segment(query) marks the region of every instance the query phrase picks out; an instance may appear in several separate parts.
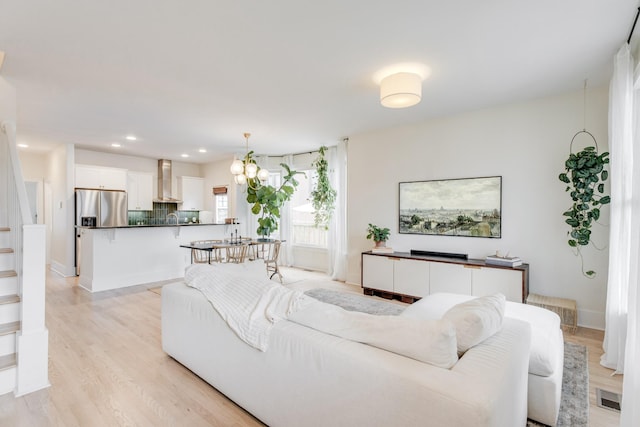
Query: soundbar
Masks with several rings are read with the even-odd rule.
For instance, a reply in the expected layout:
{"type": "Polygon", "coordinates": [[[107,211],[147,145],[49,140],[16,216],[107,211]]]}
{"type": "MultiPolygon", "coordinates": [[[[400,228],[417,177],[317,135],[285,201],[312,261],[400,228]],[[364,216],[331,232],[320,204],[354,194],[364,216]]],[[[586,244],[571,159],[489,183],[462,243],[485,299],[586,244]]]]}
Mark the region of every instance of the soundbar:
{"type": "Polygon", "coordinates": [[[411,255],[434,256],[439,257],[443,257],[460,259],[467,260],[468,258],[468,254],[452,253],[439,252],[431,251],[417,250],[411,249],[410,252],[411,255]]]}

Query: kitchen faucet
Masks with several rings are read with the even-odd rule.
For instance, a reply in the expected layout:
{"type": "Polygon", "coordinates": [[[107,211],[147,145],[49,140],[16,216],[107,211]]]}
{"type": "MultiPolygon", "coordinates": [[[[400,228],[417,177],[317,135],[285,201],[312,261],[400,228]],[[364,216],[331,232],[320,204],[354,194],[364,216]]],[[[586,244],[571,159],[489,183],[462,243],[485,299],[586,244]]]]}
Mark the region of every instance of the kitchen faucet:
{"type": "Polygon", "coordinates": [[[167,214],[165,222],[168,224],[170,223],[169,220],[170,216],[171,217],[175,218],[176,224],[176,226],[179,222],[178,215],[176,213],[172,212],[172,213],[167,214]]]}

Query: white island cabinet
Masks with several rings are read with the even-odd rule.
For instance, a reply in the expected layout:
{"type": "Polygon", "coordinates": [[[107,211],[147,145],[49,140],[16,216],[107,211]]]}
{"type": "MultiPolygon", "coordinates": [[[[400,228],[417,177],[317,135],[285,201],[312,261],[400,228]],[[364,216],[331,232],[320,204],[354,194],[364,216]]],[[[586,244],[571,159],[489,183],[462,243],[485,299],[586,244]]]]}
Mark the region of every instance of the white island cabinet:
{"type": "Polygon", "coordinates": [[[223,239],[227,234],[229,225],[215,224],[211,225],[138,226],[111,228],[81,228],[81,258],[79,285],[89,291],[94,292],[184,277],[184,271],[191,261],[191,250],[179,246],[196,240],[223,239]]]}

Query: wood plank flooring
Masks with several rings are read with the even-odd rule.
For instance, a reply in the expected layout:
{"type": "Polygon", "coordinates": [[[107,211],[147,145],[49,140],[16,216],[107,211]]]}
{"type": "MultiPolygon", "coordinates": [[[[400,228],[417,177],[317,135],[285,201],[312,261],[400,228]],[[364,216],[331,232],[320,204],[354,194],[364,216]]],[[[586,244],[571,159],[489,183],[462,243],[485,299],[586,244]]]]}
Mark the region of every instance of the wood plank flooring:
{"type": "MultiPolygon", "coordinates": [[[[46,322],[49,330],[49,371],[51,387],[17,399],[10,393],[0,397],[0,426],[262,426],[260,422],[164,353],[161,348],[160,323],[160,296],[146,289],[158,284],[143,285],[126,289],[91,294],[76,285],[76,278],[62,278],[48,271],[47,280],[46,322]]],[[[595,407],[595,385],[619,393],[622,386],[622,376],[611,377],[609,371],[598,364],[601,352],[602,332],[580,328],[575,335],[565,334],[567,340],[588,346],[590,378],[590,427],[619,425],[619,413],[595,407]]],[[[321,274],[293,270],[284,275],[292,288],[303,289],[322,287],[360,293],[360,288],[331,281],[321,274]]]]}

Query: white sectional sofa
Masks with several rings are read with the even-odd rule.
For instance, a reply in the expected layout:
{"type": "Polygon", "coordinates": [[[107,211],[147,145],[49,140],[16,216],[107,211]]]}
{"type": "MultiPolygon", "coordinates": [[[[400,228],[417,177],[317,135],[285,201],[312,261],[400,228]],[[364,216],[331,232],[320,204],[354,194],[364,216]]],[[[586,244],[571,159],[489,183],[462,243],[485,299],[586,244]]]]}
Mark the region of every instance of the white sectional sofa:
{"type": "MultiPolygon", "coordinates": [[[[506,301],[504,316],[508,318],[518,319],[529,323],[532,329],[532,340],[529,361],[528,390],[528,418],[550,426],[556,425],[560,407],[564,356],[564,341],[559,316],[551,311],[535,306],[506,301]]],[[[473,296],[445,293],[436,293],[423,298],[406,309],[400,316],[427,320],[432,319],[440,319],[449,309],[458,304],[473,300],[473,296]]]]}
{"type": "Polygon", "coordinates": [[[164,351],[270,427],[301,426],[395,426],[484,427],[525,426],[527,415],[527,377],[531,339],[530,328],[526,323],[513,319],[505,319],[499,332],[467,351],[451,369],[444,369],[375,347],[327,334],[287,320],[277,322],[270,333],[267,351],[262,352],[242,341],[229,327],[200,291],[179,282],[162,287],[162,344],[164,351]]]}

